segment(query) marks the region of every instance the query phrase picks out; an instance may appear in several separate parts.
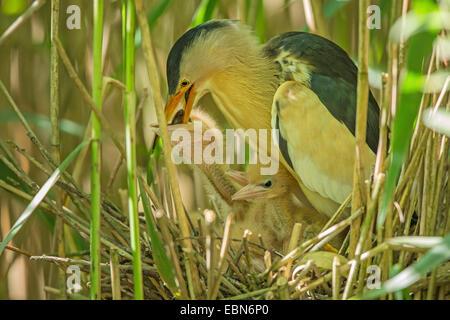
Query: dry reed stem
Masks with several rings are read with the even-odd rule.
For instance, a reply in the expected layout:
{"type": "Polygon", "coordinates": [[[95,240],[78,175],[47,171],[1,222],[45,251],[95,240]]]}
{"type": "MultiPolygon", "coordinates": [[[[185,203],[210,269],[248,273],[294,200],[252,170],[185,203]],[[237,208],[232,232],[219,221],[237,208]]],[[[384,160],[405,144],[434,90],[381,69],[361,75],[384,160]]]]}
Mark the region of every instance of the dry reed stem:
{"type": "Polygon", "coordinates": [[[157,290],[165,300],[170,300],[163,288],[161,286],[155,278],[151,277],[150,276],[150,280],[157,290]]]}
{"type": "MultiPolygon", "coordinates": [[[[167,217],[160,208],[158,209],[155,215],[158,220],[154,224],[160,226],[161,230],[162,238],[169,249],[170,257],[175,270],[175,274],[177,279],[180,290],[181,296],[182,298],[187,299],[189,296],[185,281],[183,277],[178,255],[175,249],[174,242],[167,225],[167,217]]],[[[144,186],[148,187],[145,183],[144,186]]]]}
{"type": "Polygon", "coordinates": [[[381,185],[384,180],[384,174],[379,174],[374,180],[374,185],[373,192],[368,201],[367,212],[361,227],[359,239],[355,249],[354,256],[355,263],[352,264],[349,274],[347,278],[347,282],[344,290],[343,299],[348,299],[351,293],[354,280],[359,266],[359,280],[360,280],[358,289],[363,289],[360,286],[362,280],[365,274],[365,269],[360,265],[360,257],[362,253],[366,251],[367,243],[370,238],[371,232],[375,218],[375,213],[377,204],[379,200],[379,196],[381,188],[381,185]]]}
{"type": "MultiPolygon", "coordinates": [[[[358,71],[357,94],[357,107],[356,114],[355,135],[356,143],[355,158],[353,174],[353,187],[351,212],[353,212],[365,206],[366,202],[364,188],[364,172],[369,163],[363,163],[363,159],[366,159],[365,155],[366,149],[366,138],[367,120],[369,93],[369,81],[368,76],[370,31],[367,27],[366,23],[368,16],[367,9],[370,4],[370,0],[362,0],[358,2],[359,6],[358,40],[358,71]]],[[[349,257],[353,258],[359,236],[359,231],[361,223],[361,218],[357,218],[353,222],[350,230],[349,257]]]]}
{"type": "Polygon", "coordinates": [[[22,155],[32,164],[37,168],[44,173],[49,177],[50,177],[52,173],[48,170],[32,156],[26,152],[26,150],[21,148],[12,141],[7,141],[7,142],[14,150],[22,155]]]}
{"type": "Polygon", "coordinates": [[[41,154],[47,162],[51,165],[53,169],[57,169],[57,164],[33,131],[25,118],[17,105],[9,93],[4,84],[0,79],[0,89],[2,90],[11,106],[18,117],[20,121],[24,127],[28,136],[33,144],[37,146],[41,154]]]}
{"type": "Polygon", "coordinates": [[[14,252],[27,256],[29,258],[34,255],[30,253],[29,252],[15,247],[10,245],[6,245],[5,248],[6,249],[7,249],[14,252]]]}
{"type": "MultiPolygon", "coordinates": [[[[302,231],[302,224],[300,223],[295,223],[292,231],[290,241],[288,247],[288,252],[292,251],[297,247],[300,240],[301,235],[302,231]]],[[[291,269],[293,261],[292,259],[289,259],[287,263],[284,275],[286,279],[289,279],[291,273],[291,269]]]]}
{"type": "MultiPolygon", "coordinates": [[[[265,251],[264,258],[265,265],[266,269],[270,270],[271,268],[272,263],[271,259],[271,255],[269,251],[265,251]]],[[[271,286],[273,277],[273,273],[271,272],[270,271],[267,275],[266,286],[269,287],[271,286]]]]}
{"type": "Polygon", "coordinates": [[[248,270],[252,270],[253,267],[248,246],[248,242],[250,237],[252,234],[253,233],[249,230],[247,228],[244,232],[242,240],[243,246],[243,250],[245,258],[245,260],[247,264],[248,270]]]}
{"type": "Polygon", "coordinates": [[[321,1],[303,0],[303,6],[305,14],[306,21],[308,26],[312,32],[322,36],[329,39],[328,27],[327,29],[327,23],[323,15],[323,6],[321,1]]]}
{"type": "MultiPolygon", "coordinates": [[[[59,95],[60,95],[59,66],[59,60],[57,50],[54,44],[54,39],[58,38],[59,30],[59,16],[60,0],[51,0],[51,37],[50,60],[50,105],[51,139],[51,151],[56,164],[59,165],[61,160],[60,149],[59,106],[60,102],[59,95]]],[[[61,258],[65,256],[65,245],[64,224],[62,218],[57,217],[55,223],[54,239],[53,240],[57,248],[58,254],[61,258]]],[[[58,272],[58,286],[60,290],[60,297],[65,300],[66,294],[65,271],[60,269],[58,272]]],[[[62,190],[59,187],[56,192],[56,205],[59,211],[62,208],[64,200],[64,195],[62,190]]]]}
{"type": "Polygon", "coordinates": [[[230,213],[226,219],[223,237],[220,253],[218,265],[218,274],[213,287],[211,295],[209,299],[213,300],[216,298],[219,288],[221,282],[223,277],[222,275],[225,265],[226,257],[228,253],[228,249],[230,241],[232,223],[233,217],[233,213],[230,213]]]}
{"type": "Polygon", "coordinates": [[[261,289],[247,293],[231,297],[223,299],[226,300],[245,300],[251,298],[253,298],[257,296],[261,296],[272,290],[274,290],[274,288],[270,287],[271,288],[267,288],[261,289]]]}
{"type": "Polygon", "coordinates": [[[193,281],[195,297],[201,294],[198,272],[193,255],[193,247],[189,237],[190,233],[186,214],[182,202],[180,190],[178,183],[178,176],[175,165],[171,160],[171,144],[164,113],[159,80],[157,73],[157,68],[152,46],[149,28],[147,18],[144,9],[143,0],[136,0],[136,6],[137,16],[142,35],[144,54],[148,75],[154,93],[156,113],[160,130],[161,138],[162,139],[165,164],[168,171],[169,181],[174,199],[175,208],[182,235],[185,239],[183,242],[185,257],[189,266],[187,272],[192,274],[188,275],[193,281]]]}
{"type": "Polygon", "coordinates": [[[124,158],[126,157],[125,149],[124,147],[104,116],[98,109],[92,98],[80,79],[71,63],[69,58],[59,39],[57,37],[54,41],[60,57],[70,77],[74,82],[76,86],[79,90],[89,109],[93,112],[100,122],[101,126],[107,134],[111,139],[116,147],[124,158]]]}
{"type": "Polygon", "coordinates": [[[346,199],[339,207],[333,215],[328,221],[325,225],[321,230],[321,232],[322,232],[327,229],[337,221],[344,212],[350,202],[352,198],[352,197],[351,193],[346,199]]]}
{"type": "Polygon", "coordinates": [[[313,238],[303,243],[298,247],[286,255],[279,261],[273,264],[271,268],[263,272],[260,276],[265,277],[271,271],[277,270],[281,267],[285,265],[290,259],[296,259],[300,257],[307,249],[315,246],[324,240],[328,241],[342,231],[351,224],[354,219],[361,215],[362,212],[359,210],[346,219],[333,226],[322,232],[313,238]]]}
{"type": "MultiPolygon", "coordinates": [[[[69,209],[65,207],[62,208],[62,211],[58,211],[53,200],[46,198],[47,203],[42,202],[39,204],[39,208],[55,217],[60,216],[64,218],[64,222],[76,230],[80,235],[89,240],[89,235],[90,231],[89,226],[87,222],[82,220],[75,214],[69,209]]],[[[114,242],[102,232],[101,236],[101,240],[102,244],[106,246],[115,248],[124,256],[130,259],[131,255],[130,251],[126,248],[114,242]]],[[[0,187],[29,202],[34,198],[30,195],[8,184],[2,180],[0,180],[0,187]]]]}
{"type": "MultiPolygon", "coordinates": [[[[328,273],[328,274],[316,280],[307,286],[299,290],[291,295],[291,299],[296,299],[304,293],[313,289],[332,279],[332,273],[328,273]]],[[[368,251],[361,255],[360,260],[362,261],[383,252],[389,248],[389,246],[387,243],[383,243],[375,248],[368,251]]],[[[356,260],[351,260],[347,262],[348,263],[336,268],[339,273],[343,276],[349,270],[351,266],[356,260]]]]}
{"type": "Polygon", "coordinates": [[[9,161],[6,157],[1,154],[0,155],[0,159],[4,164],[7,168],[8,168],[29,187],[36,193],[39,189],[39,185],[32,180],[31,180],[22,169],[9,161]]]}
{"type": "Polygon", "coordinates": [[[6,41],[8,37],[12,34],[25,22],[36,12],[46,3],[46,0],[35,0],[28,9],[11,24],[4,32],[0,37],[0,46],[6,41]]]}
{"type": "Polygon", "coordinates": [[[111,279],[112,299],[115,300],[121,300],[121,290],[120,281],[119,258],[117,249],[113,248],[110,248],[110,269],[111,279]]]}
{"type": "Polygon", "coordinates": [[[340,274],[338,271],[339,266],[340,268],[340,263],[339,259],[336,255],[333,260],[332,271],[332,299],[335,300],[339,300],[340,286],[340,274]]]}
{"type": "Polygon", "coordinates": [[[206,265],[208,273],[207,278],[207,286],[208,290],[207,295],[210,300],[212,296],[213,285],[214,279],[215,255],[215,243],[214,224],[216,220],[216,215],[214,211],[210,210],[205,210],[204,213],[206,228],[206,237],[205,241],[206,257],[206,265]]]}

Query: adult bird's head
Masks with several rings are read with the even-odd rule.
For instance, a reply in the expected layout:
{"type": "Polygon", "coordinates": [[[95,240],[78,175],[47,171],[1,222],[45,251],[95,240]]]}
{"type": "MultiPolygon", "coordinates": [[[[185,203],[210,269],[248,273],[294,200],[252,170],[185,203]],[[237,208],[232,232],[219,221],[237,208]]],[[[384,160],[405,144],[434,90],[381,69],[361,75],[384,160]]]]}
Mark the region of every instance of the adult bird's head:
{"type": "Polygon", "coordinates": [[[205,94],[210,93],[228,122],[235,128],[255,128],[270,127],[270,107],[276,87],[276,68],[271,61],[264,56],[262,49],[249,27],[237,21],[227,20],[213,20],[190,29],[177,40],[170,52],[167,62],[167,76],[169,91],[169,97],[165,110],[166,117],[169,122],[180,108],[184,109],[184,124],[188,121],[192,109],[205,94]]]}

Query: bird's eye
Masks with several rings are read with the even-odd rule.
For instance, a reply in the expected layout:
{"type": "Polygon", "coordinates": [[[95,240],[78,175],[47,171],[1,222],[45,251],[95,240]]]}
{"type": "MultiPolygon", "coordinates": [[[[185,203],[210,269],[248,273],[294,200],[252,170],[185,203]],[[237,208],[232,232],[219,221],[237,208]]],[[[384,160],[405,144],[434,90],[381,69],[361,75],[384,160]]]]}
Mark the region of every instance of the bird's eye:
{"type": "Polygon", "coordinates": [[[182,87],[187,87],[185,86],[189,85],[189,81],[185,80],[183,80],[180,85],[182,87]]]}
{"type": "Polygon", "coordinates": [[[268,188],[272,186],[272,181],[271,180],[267,180],[264,184],[264,187],[268,188]]]}

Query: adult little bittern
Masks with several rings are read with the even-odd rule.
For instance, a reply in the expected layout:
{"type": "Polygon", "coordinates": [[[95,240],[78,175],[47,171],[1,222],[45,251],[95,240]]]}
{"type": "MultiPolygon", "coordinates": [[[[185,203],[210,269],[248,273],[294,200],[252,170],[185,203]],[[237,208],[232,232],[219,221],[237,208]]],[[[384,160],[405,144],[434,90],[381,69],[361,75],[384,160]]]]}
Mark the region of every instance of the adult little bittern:
{"type": "MultiPolygon", "coordinates": [[[[283,165],[294,175],[307,198],[316,209],[330,216],[351,192],[355,146],[357,68],[345,51],[331,41],[316,35],[302,32],[290,32],[277,36],[261,47],[249,27],[237,21],[225,20],[215,20],[203,24],[189,30],[177,40],[170,52],[167,62],[167,77],[170,96],[166,106],[166,114],[168,121],[180,107],[185,110],[184,122],[188,121],[191,110],[206,93],[210,93],[221,112],[232,127],[246,129],[275,128],[280,130],[279,145],[283,165]]],[[[379,108],[371,93],[369,97],[367,124],[367,149],[365,162],[372,164],[377,146],[379,131],[379,108]]]]}

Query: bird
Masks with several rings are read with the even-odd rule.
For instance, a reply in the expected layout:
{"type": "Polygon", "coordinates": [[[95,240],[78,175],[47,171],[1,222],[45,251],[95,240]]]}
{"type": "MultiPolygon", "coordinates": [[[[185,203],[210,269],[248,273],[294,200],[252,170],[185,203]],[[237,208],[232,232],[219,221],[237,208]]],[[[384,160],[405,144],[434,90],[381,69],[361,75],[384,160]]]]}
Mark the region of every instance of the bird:
{"type": "MultiPolygon", "coordinates": [[[[236,129],[278,129],[279,135],[275,141],[276,149],[270,148],[271,155],[278,155],[283,166],[295,179],[309,202],[321,213],[331,217],[341,203],[351,194],[353,181],[353,169],[356,143],[355,134],[357,78],[358,69],[347,53],[335,43],[323,37],[308,32],[288,32],[277,36],[262,45],[248,25],[236,20],[211,20],[188,30],[175,42],[168,56],[166,68],[169,97],[164,110],[168,122],[179,109],[185,110],[182,122],[186,123],[192,110],[206,94],[210,95],[230,126],[236,129]]],[[[379,137],[379,107],[373,95],[369,91],[367,122],[366,147],[363,161],[367,161],[369,169],[374,161],[379,137]]]]}
{"type": "MultiPolygon", "coordinates": [[[[207,195],[216,205],[219,221],[215,221],[214,227],[219,234],[223,227],[220,221],[224,221],[229,212],[233,212],[235,217],[231,231],[231,239],[240,240],[249,229],[248,240],[252,243],[257,243],[262,240],[264,248],[282,254],[286,254],[292,230],[296,221],[302,223],[303,238],[308,239],[318,234],[327,221],[327,217],[314,210],[308,203],[304,204],[296,196],[298,187],[297,182],[287,170],[282,167],[275,175],[261,175],[261,163],[249,164],[247,172],[231,169],[228,164],[212,163],[200,163],[194,164],[192,152],[182,155],[191,168],[200,173],[201,180],[207,195]]],[[[222,129],[212,117],[203,111],[195,108],[191,114],[189,123],[168,125],[169,134],[173,139],[175,130],[183,130],[190,138],[182,141],[171,139],[172,146],[187,146],[191,151],[196,143],[200,143],[203,149],[210,143],[201,136],[194,133],[195,127],[192,122],[201,121],[203,133],[207,130],[213,129],[221,131],[222,129]]],[[[262,268],[264,251],[253,246],[251,251],[254,258],[252,262],[262,268]]],[[[174,118],[182,118],[184,112],[180,110],[174,118]]],[[[239,245],[239,241],[232,244],[236,249],[239,245]]],[[[335,245],[341,243],[334,241],[335,245]]],[[[328,245],[325,249],[331,249],[328,245]]]]}
{"type": "MultiPolygon", "coordinates": [[[[214,203],[217,215],[219,221],[225,221],[226,217],[230,212],[234,212],[238,217],[249,208],[247,201],[233,201],[232,196],[240,187],[239,183],[232,179],[226,174],[230,169],[229,164],[223,163],[209,163],[201,162],[194,164],[194,156],[192,152],[188,154],[181,154],[185,163],[189,163],[189,167],[194,171],[199,173],[201,183],[209,200],[214,203]]],[[[191,137],[186,141],[180,141],[176,139],[171,139],[171,146],[185,146],[192,151],[196,143],[202,145],[200,149],[203,154],[204,149],[210,142],[203,140],[204,131],[212,129],[222,131],[222,129],[212,117],[200,109],[192,110],[190,117],[191,122],[183,124],[176,120],[176,118],[181,118],[184,112],[181,110],[177,112],[174,123],[168,126],[169,135],[173,138],[173,133],[177,130],[182,130],[191,137]],[[195,128],[193,124],[194,120],[201,122],[203,132],[198,138],[194,132],[195,128]]],[[[157,127],[155,133],[159,133],[157,127]]]]}
{"type": "MultiPolygon", "coordinates": [[[[325,108],[317,96],[308,88],[293,81],[289,81],[282,84],[275,95],[272,116],[272,120],[275,126],[279,129],[280,141],[284,144],[280,149],[288,163],[300,176],[304,185],[302,189],[306,196],[316,209],[329,215],[336,211],[338,204],[342,204],[352,192],[353,167],[355,152],[355,137],[346,127],[344,123],[337,121],[325,108]],[[328,201],[323,201],[324,197],[328,201]]],[[[371,164],[375,163],[375,152],[366,144],[361,155],[363,163],[368,165],[363,167],[365,179],[369,177],[372,171],[371,164]]],[[[343,214],[348,215],[349,207],[343,214]]]]}
{"type": "MultiPolygon", "coordinates": [[[[281,252],[281,246],[273,230],[260,223],[254,223],[263,220],[264,211],[264,202],[251,203],[246,200],[232,199],[233,195],[244,185],[248,183],[247,177],[247,173],[236,170],[232,170],[228,164],[212,163],[200,163],[194,164],[192,153],[187,155],[183,153],[185,162],[190,163],[189,167],[200,174],[202,185],[207,195],[215,205],[214,217],[216,218],[213,225],[215,232],[220,235],[223,231],[223,224],[228,214],[234,213],[233,223],[230,236],[232,240],[231,246],[237,251],[244,236],[250,241],[249,250],[252,256],[252,263],[261,273],[264,269],[264,249],[260,247],[256,247],[252,244],[259,243],[259,238],[263,239],[268,248],[281,252]]],[[[196,140],[192,122],[197,121],[201,121],[203,132],[210,129],[223,130],[216,121],[208,114],[198,109],[192,111],[189,123],[183,124],[178,123],[177,119],[183,116],[183,110],[178,111],[172,124],[168,126],[169,135],[173,137],[173,133],[177,130],[182,130],[190,135],[190,139],[186,141],[179,141],[176,139],[171,139],[172,147],[186,143],[188,147],[192,150],[195,143],[200,143],[203,150],[208,143],[200,136],[201,141],[196,140]]],[[[155,133],[159,133],[157,128],[155,133]]]]}
{"type": "MultiPolygon", "coordinates": [[[[244,175],[240,171],[230,170],[226,173],[243,187],[231,196],[234,201],[243,200],[251,202],[250,210],[246,215],[244,226],[251,230],[263,230],[263,240],[269,248],[287,254],[288,247],[293,228],[295,223],[301,223],[303,231],[301,237],[305,240],[310,239],[314,236],[318,235],[329,219],[327,216],[304,204],[295,196],[295,189],[299,187],[296,180],[292,176],[286,169],[282,168],[274,175],[262,175],[260,169],[260,165],[259,164],[249,165],[248,170],[244,175]]],[[[339,246],[342,242],[341,236],[332,241],[334,246],[339,246]]],[[[333,251],[331,246],[327,246],[326,249],[333,251]]]]}

